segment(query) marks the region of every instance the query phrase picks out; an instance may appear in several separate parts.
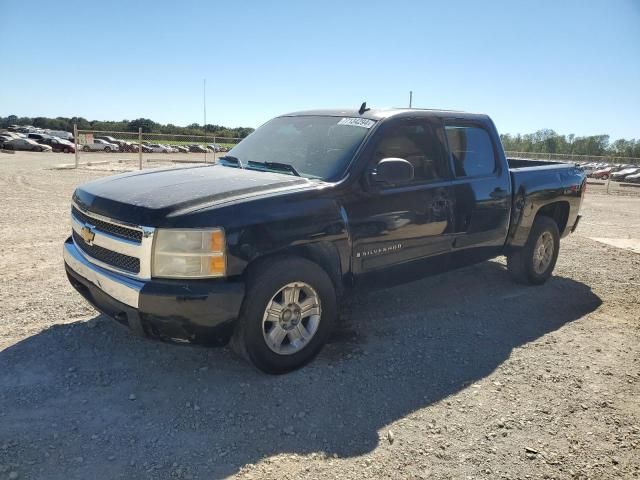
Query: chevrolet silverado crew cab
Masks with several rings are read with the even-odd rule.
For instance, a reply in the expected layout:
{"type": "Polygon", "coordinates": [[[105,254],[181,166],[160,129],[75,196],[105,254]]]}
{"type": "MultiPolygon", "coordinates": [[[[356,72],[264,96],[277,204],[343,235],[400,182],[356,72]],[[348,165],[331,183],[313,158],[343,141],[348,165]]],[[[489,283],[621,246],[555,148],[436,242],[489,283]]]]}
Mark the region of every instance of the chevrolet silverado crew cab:
{"type": "Polygon", "coordinates": [[[586,181],[583,171],[574,164],[506,158],[493,122],[486,115],[418,109],[369,110],[364,105],[358,110],[308,111],[284,115],[267,122],[212,165],[149,170],[106,177],[77,187],[73,195],[71,210],[72,235],[64,243],[64,259],[69,281],[92,305],[138,334],[175,341],[227,343],[264,372],[282,373],[304,365],[320,351],[338,317],[339,300],[354,287],[397,283],[506,255],[509,274],[520,283],[542,285],[552,273],[558,256],[560,239],[576,229],[586,181]]]}

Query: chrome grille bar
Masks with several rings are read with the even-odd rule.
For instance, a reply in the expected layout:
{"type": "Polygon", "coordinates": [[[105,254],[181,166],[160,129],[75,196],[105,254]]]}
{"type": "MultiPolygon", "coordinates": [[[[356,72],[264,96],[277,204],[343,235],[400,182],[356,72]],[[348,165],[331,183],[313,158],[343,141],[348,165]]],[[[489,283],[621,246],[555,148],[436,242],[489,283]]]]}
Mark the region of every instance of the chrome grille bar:
{"type": "MultiPolygon", "coordinates": [[[[103,268],[135,278],[142,279],[151,279],[152,248],[155,228],[132,225],[84,210],[74,203],[72,206],[71,219],[74,241],[78,249],[87,260],[103,268]],[[108,263],[93,257],[87,252],[92,250],[86,246],[95,246],[112,252],[139,260],[139,271],[136,273],[118,268],[118,265],[108,263]],[[129,232],[139,232],[139,241],[136,240],[138,233],[134,236],[129,232]],[[88,235],[89,241],[83,237],[83,233],[88,235]]],[[[110,257],[103,255],[103,259],[110,257]]]]}

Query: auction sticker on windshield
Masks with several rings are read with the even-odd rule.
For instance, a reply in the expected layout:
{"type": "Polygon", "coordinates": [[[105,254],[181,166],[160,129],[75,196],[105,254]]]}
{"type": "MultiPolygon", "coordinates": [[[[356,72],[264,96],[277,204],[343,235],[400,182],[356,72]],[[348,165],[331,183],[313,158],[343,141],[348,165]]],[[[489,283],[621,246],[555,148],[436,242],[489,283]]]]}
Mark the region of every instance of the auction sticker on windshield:
{"type": "Polygon", "coordinates": [[[337,125],[341,125],[356,126],[366,128],[371,128],[375,123],[375,121],[369,119],[361,118],[357,118],[345,117],[340,120],[337,125]]]}

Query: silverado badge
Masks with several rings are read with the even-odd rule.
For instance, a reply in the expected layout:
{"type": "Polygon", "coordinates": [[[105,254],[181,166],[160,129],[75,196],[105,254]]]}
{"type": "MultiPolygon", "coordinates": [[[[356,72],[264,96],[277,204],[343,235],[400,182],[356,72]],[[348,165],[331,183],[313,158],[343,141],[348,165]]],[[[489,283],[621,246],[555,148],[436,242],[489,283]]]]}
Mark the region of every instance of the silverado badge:
{"type": "Polygon", "coordinates": [[[88,245],[92,245],[92,243],[95,237],[95,233],[94,232],[90,227],[86,226],[83,226],[81,230],[81,235],[83,239],[88,245]]]}

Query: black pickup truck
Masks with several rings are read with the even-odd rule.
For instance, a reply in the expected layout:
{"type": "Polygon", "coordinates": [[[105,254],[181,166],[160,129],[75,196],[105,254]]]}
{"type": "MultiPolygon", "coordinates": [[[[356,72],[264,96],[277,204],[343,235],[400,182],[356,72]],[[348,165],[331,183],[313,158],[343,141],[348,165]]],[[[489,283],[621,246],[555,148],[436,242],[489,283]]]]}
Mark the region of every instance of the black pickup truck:
{"type": "Polygon", "coordinates": [[[320,351],[337,319],[340,299],[354,287],[397,283],[505,255],[509,272],[518,283],[541,284],[550,277],[557,259],[560,238],[575,230],[586,185],[584,171],[572,164],[506,158],[496,128],[488,116],[448,111],[408,109],[370,110],[365,109],[308,111],[279,116],[263,125],[213,165],[141,171],[103,178],[76,188],[71,208],[72,234],[64,244],[64,259],[69,281],[95,307],[139,334],[175,341],[231,343],[234,349],[265,372],[282,373],[306,364],[320,351]]]}

